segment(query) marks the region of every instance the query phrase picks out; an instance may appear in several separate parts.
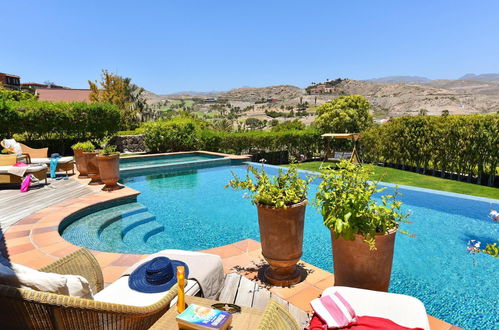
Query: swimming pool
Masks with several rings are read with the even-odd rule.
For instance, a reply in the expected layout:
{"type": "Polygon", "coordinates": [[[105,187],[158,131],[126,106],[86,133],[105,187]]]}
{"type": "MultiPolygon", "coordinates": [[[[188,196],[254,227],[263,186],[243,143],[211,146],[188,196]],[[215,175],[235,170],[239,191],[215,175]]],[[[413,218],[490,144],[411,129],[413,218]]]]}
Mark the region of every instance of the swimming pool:
{"type": "Polygon", "coordinates": [[[120,159],[120,169],[124,170],[147,167],[153,167],[172,164],[183,163],[189,163],[223,159],[225,157],[216,155],[201,153],[177,153],[179,154],[156,155],[152,156],[128,157],[124,157],[120,159]]]}
{"type": "MultiPolygon", "coordinates": [[[[411,224],[404,224],[403,228],[417,236],[412,238],[399,234],[397,238],[390,291],[416,296],[425,303],[428,313],[456,325],[471,329],[492,329],[498,325],[497,303],[499,295],[496,277],[499,271],[498,260],[487,255],[469,255],[466,250],[466,242],[472,238],[489,244],[499,237],[499,223],[495,223],[487,218],[490,208],[499,208],[499,200],[467,197],[449,193],[436,193],[428,190],[404,187],[400,189],[404,203],[403,209],[412,213],[411,224]]],[[[192,250],[205,249],[230,243],[248,238],[259,240],[257,213],[250,200],[242,198],[243,193],[222,188],[230,178],[230,171],[243,175],[246,167],[239,165],[177,171],[164,171],[158,174],[144,175],[125,175],[122,182],[128,186],[141,192],[135,205],[120,206],[98,212],[106,226],[97,228],[95,214],[92,223],[83,221],[82,226],[75,222],[69,225],[63,233],[63,237],[76,244],[87,246],[82,240],[90,235],[81,234],[90,229],[97,232],[104,241],[102,250],[113,249],[118,252],[148,253],[167,248],[192,250]],[[109,221],[113,217],[121,221],[109,221]],[[120,236],[124,244],[119,243],[120,236]]],[[[309,205],[306,212],[303,260],[332,272],[332,257],[329,231],[323,226],[321,215],[309,205]]],[[[311,185],[310,196],[315,196],[317,181],[311,185]]],[[[277,171],[277,167],[267,166],[270,175],[277,171]]],[[[394,189],[389,184],[386,193],[394,189]]]]}

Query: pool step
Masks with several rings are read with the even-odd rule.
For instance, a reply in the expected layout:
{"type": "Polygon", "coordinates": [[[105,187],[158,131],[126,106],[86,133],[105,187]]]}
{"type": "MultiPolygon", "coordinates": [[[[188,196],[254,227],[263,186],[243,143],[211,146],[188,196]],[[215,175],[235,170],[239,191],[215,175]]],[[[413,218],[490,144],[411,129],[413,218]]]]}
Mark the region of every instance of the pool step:
{"type": "Polygon", "coordinates": [[[156,218],[146,207],[139,203],[133,202],[105,209],[83,217],[71,224],[64,230],[63,237],[70,242],[78,242],[78,245],[101,251],[116,252],[124,252],[145,253],[154,252],[146,243],[149,238],[164,231],[164,226],[156,222],[156,218]],[[141,252],[138,251],[138,247],[143,247],[141,252]]]}
{"type": "Polygon", "coordinates": [[[152,248],[146,242],[152,237],[163,232],[164,232],[164,226],[156,221],[154,220],[136,226],[132,228],[124,235],[123,240],[124,244],[131,247],[137,254],[137,250],[140,249],[140,253],[149,253],[154,252],[152,248]]]}

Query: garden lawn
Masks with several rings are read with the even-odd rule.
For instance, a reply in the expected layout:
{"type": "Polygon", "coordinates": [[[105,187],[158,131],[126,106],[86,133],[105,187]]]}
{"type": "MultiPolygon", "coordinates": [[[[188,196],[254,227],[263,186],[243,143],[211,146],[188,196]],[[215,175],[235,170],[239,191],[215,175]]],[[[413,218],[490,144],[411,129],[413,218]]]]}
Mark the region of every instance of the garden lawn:
{"type": "MultiPolygon", "coordinates": [[[[445,191],[484,197],[499,199],[499,189],[480,185],[473,184],[435,177],[386,167],[373,166],[374,169],[373,180],[397,184],[445,191]]],[[[322,162],[307,162],[298,164],[298,168],[306,170],[318,172],[322,162]]]]}

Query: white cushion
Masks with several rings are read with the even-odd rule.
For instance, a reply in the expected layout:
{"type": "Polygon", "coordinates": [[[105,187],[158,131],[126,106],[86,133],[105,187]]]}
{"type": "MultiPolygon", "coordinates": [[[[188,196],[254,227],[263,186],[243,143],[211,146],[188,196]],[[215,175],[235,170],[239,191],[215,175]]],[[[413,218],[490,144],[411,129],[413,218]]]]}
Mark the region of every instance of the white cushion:
{"type": "Polygon", "coordinates": [[[413,328],[417,327],[430,330],[427,314],[424,305],[419,299],[406,295],[368,290],[348,287],[336,286],[326,289],[322,295],[330,295],[337,291],[347,300],[355,311],[358,316],[370,316],[386,318],[402,326],[413,328]]]}
{"type": "MultiPolygon", "coordinates": [[[[37,172],[42,170],[46,170],[48,168],[47,165],[44,164],[40,165],[35,165],[31,164],[26,168],[26,172],[29,173],[37,172]]],[[[0,174],[2,174],[9,173],[9,169],[13,167],[14,166],[0,166],[0,174]]]]}
{"type": "MultiPolygon", "coordinates": [[[[156,293],[144,293],[133,290],[129,287],[128,282],[129,276],[123,276],[99,292],[94,296],[94,300],[103,302],[121,304],[141,307],[148,306],[157,302],[163,298],[168,292],[168,291],[156,293]]],[[[186,295],[196,295],[199,291],[199,284],[194,280],[188,280],[185,290],[186,295]]]]}
{"type": "Polygon", "coordinates": [[[18,154],[22,154],[22,148],[20,144],[14,139],[5,139],[4,138],[3,143],[6,148],[13,148],[14,153],[18,154]]]}
{"type": "Polygon", "coordinates": [[[64,275],[53,273],[43,272],[21,265],[12,263],[9,267],[4,263],[0,265],[0,284],[8,285],[28,289],[45,292],[60,294],[89,299],[92,299],[92,293],[88,282],[84,277],[77,275],[64,275]]]}
{"type": "MultiPolygon", "coordinates": [[[[36,164],[50,164],[50,162],[51,158],[31,158],[31,163],[36,164]]],[[[65,156],[59,158],[58,163],[67,163],[74,160],[72,156],[65,156]]]]}

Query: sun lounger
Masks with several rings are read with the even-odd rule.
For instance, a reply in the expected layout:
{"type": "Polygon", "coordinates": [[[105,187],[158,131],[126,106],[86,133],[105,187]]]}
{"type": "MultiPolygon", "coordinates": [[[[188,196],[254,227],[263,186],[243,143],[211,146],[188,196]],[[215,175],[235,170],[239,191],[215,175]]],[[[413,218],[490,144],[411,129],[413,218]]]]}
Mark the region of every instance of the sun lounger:
{"type": "MultiPolygon", "coordinates": [[[[5,139],[0,142],[0,145],[5,148],[11,148],[13,153],[22,158],[24,156],[27,162],[27,163],[38,164],[46,164],[50,170],[50,159],[48,156],[48,148],[31,148],[21,143],[17,142],[13,139],[5,139]]],[[[56,172],[64,171],[67,174],[70,170],[74,175],[74,161],[73,157],[66,156],[68,157],[61,157],[58,162],[56,172]]]]}
{"type": "MultiPolygon", "coordinates": [[[[69,296],[20,288],[7,285],[0,285],[0,320],[2,320],[2,328],[9,329],[105,329],[147,329],[168,310],[171,302],[177,294],[177,285],[175,284],[160,300],[153,304],[139,307],[117,303],[112,303],[69,296]]],[[[93,292],[98,294],[104,287],[103,274],[95,257],[87,249],[80,249],[42,268],[41,271],[62,274],[82,275],[87,280],[93,292]]]]}
{"type": "MultiPolygon", "coordinates": [[[[58,161],[56,173],[57,172],[63,171],[67,173],[67,172],[72,171],[74,175],[74,158],[69,156],[64,156],[66,157],[60,157],[58,161]]],[[[36,158],[30,157],[30,160],[32,164],[46,164],[49,168],[50,166],[50,158],[45,157],[41,158],[36,158]]]]}
{"type": "Polygon", "coordinates": [[[23,178],[27,175],[30,174],[34,176],[40,180],[45,180],[45,183],[47,183],[47,172],[48,166],[43,164],[39,165],[30,164],[26,167],[17,167],[13,166],[17,161],[17,156],[13,154],[11,155],[0,155],[0,183],[7,184],[13,184],[22,183],[23,178]]]}
{"type": "Polygon", "coordinates": [[[334,286],[325,290],[322,295],[330,295],[337,291],[345,298],[358,316],[369,316],[385,318],[390,320],[402,326],[413,328],[417,328],[430,329],[428,318],[424,305],[419,299],[406,295],[368,290],[348,287],[334,286]]]}

